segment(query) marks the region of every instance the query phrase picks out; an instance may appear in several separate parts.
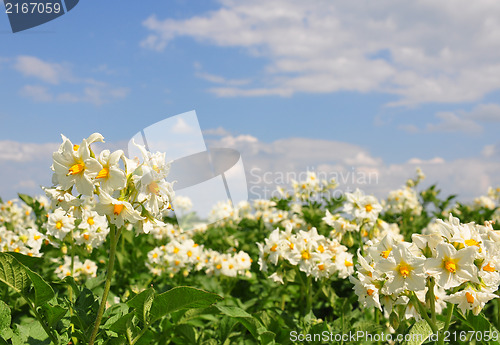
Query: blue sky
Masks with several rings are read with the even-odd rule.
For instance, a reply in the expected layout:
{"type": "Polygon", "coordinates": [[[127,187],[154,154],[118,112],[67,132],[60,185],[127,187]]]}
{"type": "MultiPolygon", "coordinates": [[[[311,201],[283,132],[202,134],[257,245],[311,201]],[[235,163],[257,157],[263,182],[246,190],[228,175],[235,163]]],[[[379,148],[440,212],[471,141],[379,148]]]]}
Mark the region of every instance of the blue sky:
{"type": "Polygon", "coordinates": [[[0,16],[0,91],[2,98],[0,109],[0,163],[9,182],[0,185],[0,196],[12,197],[15,189],[34,193],[50,173],[40,173],[50,165],[50,144],[59,142],[61,133],[77,141],[96,131],[101,132],[109,142],[123,143],[141,129],[165,118],[194,109],[204,130],[219,129],[218,134],[210,137],[213,144],[233,145],[244,152],[249,166],[275,170],[281,168],[265,159],[266,155],[279,156],[277,145],[293,138],[303,138],[304,156],[291,152],[281,156],[283,169],[299,170],[312,167],[347,171],[352,165],[362,170],[376,170],[384,181],[368,190],[378,194],[401,185],[418,164],[428,173],[429,182],[442,182],[446,190],[470,197],[485,193],[487,185],[500,184],[500,155],[498,134],[500,119],[500,4],[486,0],[473,2],[444,0],[437,3],[425,1],[363,1],[355,5],[340,1],[201,1],[126,2],[86,0],[62,17],[38,27],[12,35],[6,15],[0,16]],[[334,158],[326,154],[306,163],[302,158],[330,143],[334,158]],[[353,163],[349,154],[359,158],[353,163]],[[8,152],[19,151],[14,158],[8,152]]]}

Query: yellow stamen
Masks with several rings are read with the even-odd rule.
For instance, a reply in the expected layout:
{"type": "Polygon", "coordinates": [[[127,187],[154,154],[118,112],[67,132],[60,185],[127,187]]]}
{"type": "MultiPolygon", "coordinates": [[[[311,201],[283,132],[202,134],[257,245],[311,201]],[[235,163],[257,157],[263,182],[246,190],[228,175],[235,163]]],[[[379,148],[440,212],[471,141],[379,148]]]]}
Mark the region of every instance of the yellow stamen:
{"type": "Polygon", "coordinates": [[[306,250],[305,250],[303,251],[302,251],[301,255],[302,259],[307,260],[311,258],[311,257],[310,253],[306,250]]]}
{"type": "Polygon", "coordinates": [[[157,257],[158,259],[158,254],[157,253],[153,253],[152,257],[156,259],[157,257]]]}
{"type": "Polygon", "coordinates": [[[371,296],[372,296],[372,295],[374,292],[374,290],[372,289],[368,289],[367,292],[368,295],[371,296]]]}
{"type": "Polygon", "coordinates": [[[78,163],[71,166],[67,175],[73,175],[78,174],[85,170],[85,165],[81,163],[78,163]]]}
{"type": "Polygon", "coordinates": [[[277,244],[274,244],[270,249],[270,251],[275,252],[277,249],[277,244]]]}
{"type": "Polygon", "coordinates": [[[346,259],[344,263],[346,267],[350,267],[353,266],[353,263],[347,260],[346,259]]]}
{"type": "Polygon", "coordinates": [[[445,269],[449,271],[451,273],[455,273],[457,269],[456,263],[453,260],[449,259],[445,261],[444,264],[445,269]]]}
{"type": "Polygon", "coordinates": [[[74,146],[73,144],[73,149],[74,151],[78,151],[78,150],[80,146],[75,144],[74,146]]]}
{"type": "Polygon", "coordinates": [[[220,265],[219,263],[216,267],[216,269],[219,269],[219,271],[222,267],[221,263],[220,265]]]}
{"type": "Polygon", "coordinates": [[[325,249],[324,248],[322,245],[319,245],[318,248],[317,248],[320,253],[323,253],[325,249]]]}
{"type": "Polygon", "coordinates": [[[474,299],[473,295],[469,292],[466,292],[465,297],[466,295],[466,299],[468,303],[472,304],[474,303],[474,299]]]}
{"type": "Polygon", "coordinates": [[[399,267],[399,271],[400,273],[403,277],[404,278],[408,277],[411,271],[411,268],[409,266],[405,264],[401,264],[399,267]]]}
{"type": "Polygon", "coordinates": [[[485,271],[490,272],[495,272],[495,268],[488,263],[487,265],[483,266],[483,268],[481,268],[485,271]]]}
{"type": "Polygon", "coordinates": [[[173,249],[174,254],[177,254],[179,252],[179,248],[175,247],[174,246],[174,251],[173,249]]]}
{"type": "Polygon", "coordinates": [[[294,248],[294,243],[290,243],[289,246],[290,250],[293,250],[294,248]]]}
{"type": "Polygon", "coordinates": [[[322,271],[326,268],[325,267],[323,264],[319,264],[321,265],[318,265],[318,269],[322,271]]]}
{"type": "Polygon", "coordinates": [[[58,230],[62,228],[63,224],[62,221],[57,221],[56,223],[56,227],[58,230]]]}
{"type": "Polygon", "coordinates": [[[101,169],[96,177],[96,179],[101,178],[107,178],[109,175],[109,169],[107,167],[103,167],[105,168],[101,169]]]}
{"type": "Polygon", "coordinates": [[[83,235],[84,239],[88,241],[90,239],[90,235],[89,234],[85,234],[83,235]]]}
{"type": "Polygon", "coordinates": [[[478,242],[473,239],[468,239],[470,240],[465,240],[465,244],[468,246],[479,246],[479,242],[478,242]]]}
{"type": "Polygon", "coordinates": [[[42,237],[40,235],[34,235],[34,237],[33,237],[36,242],[38,240],[42,237]]]}
{"type": "Polygon", "coordinates": [[[92,226],[93,224],[94,226],[95,222],[93,218],[94,217],[91,217],[87,219],[87,223],[92,226]]]}
{"type": "Polygon", "coordinates": [[[180,264],[180,261],[179,260],[175,260],[174,263],[176,266],[180,264]]]}
{"type": "Polygon", "coordinates": [[[373,210],[373,206],[371,204],[367,204],[366,206],[365,204],[365,208],[366,212],[371,212],[373,210]]]}
{"type": "Polygon", "coordinates": [[[191,257],[192,256],[192,252],[190,251],[188,251],[187,254],[188,257],[191,257]]]}
{"type": "Polygon", "coordinates": [[[231,264],[227,267],[229,267],[229,269],[233,269],[235,267],[231,264]]]}
{"type": "Polygon", "coordinates": [[[113,211],[114,215],[120,215],[124,208],[124,205],[122,204],[115,204],[114,207],[113,211]]]}
{"type": "Polygon", "coordinates": [[[389,255],[392,249],[387,249],[389,250],[382,251],[380,255],[385,259],[387,259],[387,258],[389,255]]]}

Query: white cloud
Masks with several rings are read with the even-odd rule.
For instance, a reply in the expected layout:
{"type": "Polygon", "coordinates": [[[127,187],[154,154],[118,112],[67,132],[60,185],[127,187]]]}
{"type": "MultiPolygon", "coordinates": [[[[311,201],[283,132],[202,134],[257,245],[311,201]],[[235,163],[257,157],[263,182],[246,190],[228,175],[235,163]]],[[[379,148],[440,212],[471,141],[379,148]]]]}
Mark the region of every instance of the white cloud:
{"type": "Polygon", "coordinates": [[[491,123],[496,122],[500,122],[500,105],[491,103],[489,104],[481,104],[477,106],[469,112],[463,112],[464,117],[483,122],[487,122],[491,123]]]}
{"type": "MultiPolygon", "coordinates": [[[[481,124],[486,124],[491,125],[496,123],[500,123],[500,105],[492,103],[485,104],[478,104],[475,107],[468,111],[461,109],[453,111],[436,112],[435,116],[438,122],[434,123],[428,123],[425,130],[429,132],[461,132],[471,134],[481,133],[484,129],[481,124]]],[[[410,133],[416,133],[421,131],[416,125],[410,124],[403,124],[398,126],[400,129],[410,133]]]]}
{"type": "Polygon", "coordinates": [[[112,86],[105,82],[89,78],[77,78],[72,72],[71,66],[66,63],[54,63],[45,61],[33,56],[18,56],[15,60],[13,68],[25,76],[35,78],[51,86],[27,84],[20,90],[20,94],[36,102],[44,102],[75,103],[79,102],[88,103],[98,106],[111,101],[125,98],[130,92],[129,88],[112,86]],[[80,91],[59,91],[58,86],[66,87],[68,85],[76,85],[80,87],[80,91]]]}
{"type": "Polygon", "coordinates": [[[181,118],[180,117],[172,128],[171,132],[178,134],[183,134],[192,133],[196,130],[194,128],[187,123],[184,119],[181,118]]]}
{"type": "Polygon", "coordinates": [[[221,0],[221,8],[185,19],[160,19],[153,14],[142,23],[150,32],[140,45],[161,51],[175,38],[181,36],[191,37],[201,42],[223,47],[242,47],[250,54],[265,61],[269,61],[263,77],[250,85],[230,85],[227,77],[210,78],[216,83],[220,83],[224,86],[209,90],[222,97],[275,95],[289,96],[297,92],[327,93],[342,90],[365,92],[375,91],[401,95],[392,105],[411,105],[428,102],[453,102],[476,101],[488,93],[500,88],[500,3],[492,0],[480,0],[472,2],[464,0],[419,1],[403,2],[397,0],[342,2],[287,0],[251,0],[245,1],[221,0]]]}
{"type": "Polygon", "coordinates": [[[227,147],[235,149],[241,153],[247,176],[250,192],[254,196],[269,197],[276,186],[286,184],[292,178],[302,175],[308,170],[312,170],[324,177],[335,177],[340,184],[339,189],[343,191],[350,191],[358,187],[381,198],[386,197],[389,190],[401,187],[409,177],[414,177],[416,167],[421,167],[427,176],[425,185],[437,183],[444,195],[459,194],[461,199],[466,201],[485,193],[489,185],[500,186],[500,161],[499,150],[487,156],[480,154],[476,157],[464,158],[447,161],[440,157],[425,159],[416,157],[404,162],[390,164],[375,156],[365,148],[353,144],[342,142],[301,138],[291,138],[265,143],[251,136],[242,136],[236,137],[229,135],[221,139],[208,141],[208,147],[227,147]]]}
{"type": "Polygon", "coordinates": [[[54,63],[50,63],[33,56],[18,56],[15,61],[14,68],[25,76],[34,77],[51,84],[58,84],[62,81],[72,80],[73,78],[68,67],[62,64],[54,63]]]}
{"type": "Polygon", "coordinates": [[[3,162],[2,166],[10,161],[23,162],[35,160],[46,159],[47,157],[51,158],[54,151],[56,151],[59,145],[54,143],[36,144],[38,143],[24,143],[13,141],[0,141],[0,162],[3,162]]]}
{"type": "Polygon", "coordinates": [[[433,132],[437,131],[440,132],[457,132],[476,133],[480,133],[483,129],[482,127],[472,120],[461,117],[452,112],[437,112],[436,117],[441,121],[435,124],[427,124],[427,130],[433,132]]]}
{"type": "Polygon", "coordinates": [[[222,127],[220,127],[213,129],[209,129],[203,130],[203,134],[209,136],[227,136],[231,134],[231,133],[222,127]]]}
{"type": "Polygon", "coordinates": [[[20,93],[24,96],[38,102],[49,102],[53,100],[53,95],[49,92],[47,87],[42,86],[38,85],[26,85],[21,89],[20,93]]]}

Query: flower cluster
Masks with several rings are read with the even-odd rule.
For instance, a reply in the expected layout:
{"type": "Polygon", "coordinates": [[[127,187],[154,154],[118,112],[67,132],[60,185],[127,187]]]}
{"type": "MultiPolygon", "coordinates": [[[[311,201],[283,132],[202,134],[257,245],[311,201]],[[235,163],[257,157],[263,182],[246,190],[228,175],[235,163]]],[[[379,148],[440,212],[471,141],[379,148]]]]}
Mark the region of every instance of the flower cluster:
{"type": "Polygon", "coordinates": [[[385,211],[397,214],[405,212],[409,212],[413,215],[420,215],[423,209],[421,205],[416,191],[412,187],[405,186],[403,188],[391,191],[388,196],[387,201],[384,206],[385,211]]]}
{"type": "Polygon", "coordinates": [[[407,305],[406,316],[419,318],[418,308],[410,298],[415,295],[422,303],[430,303],[429,298],[435,298],[436,312],[440,311],[446,302],[457,304],[463,313],[471,309],[476,316],[488,301],[499,296],[494,294],[500,283],[499,262],[500,246],[500,237],[493,229],[490,223],[479,225],[472,223],[462,224],[458,219],[450,215],[447,221],[438,220],[421,234],[413,234],[412,242],[398,241],[389,235],[378,241],[373,241],[364,255],[358,252],[358,262],[355,275],[350,277],[362,306],[374,306],[389,313],[395,304],[407,305]]]}
{"type": "Polygon", "coordinates": [[[247,253],[241,251],[235,254],[223,254],[205,247],[196,243],[191,239],[187,239],[183,241],[173,240],[167,244],[156,248],[149,252],[147,266],[153,274],[158,275],[167,273],[172,275],[181,272],[185,277],[192,271],[200,271],[204,270],[207,275],[221,275],[231,277],[235,277],[239,275],[249,276],[252,261],[247,253]]]}
{"type": "Polygon", "coordinates": [[[286,230],[276,229],[266,238],[264,243],[257,243],[260,253],[258,261],[261,271],[266,272],[271,268],[274,272],[270,276],[270,278],[283,284],[287,269],[288,270],[297,268],[308,276],[313,276],[316,280],[322,278],[330,278],[336,275],[342,278],[348,277],[353,271],[353,255],[347,252],[347,248],[334,239],[329,239],[317,233],[316,227],[306,231],[301,230],[297,233],[293,233],[291,226],[287,226],[286,230]]]}
{"type": "Polygon", "coordinates": [[[70,256],[63,256],[64,263],[56,268],[55,273],[61,280],[68,276],[72,276],[75,280],[79,280],[83,277],[87,278],[92,277],[96,277],[97,269],[97,265],[91,260],[87,259],[82,263],[77,255],[73,257],[73,264],[70,256]]]}
{"type": "MultiPolygon", "coordinates": [[[[307,201],[315,198],[319,195],[326,193],[336,188],[338,185],[334,179],[329,180],[331,181],[323,180],[319,179],[315,172],[308,171],[307,176],[304,180],[298,181],[292,179],[292,184],[293,192],[291,196],[293,200],[302,201],[307,201]]],[[[282,188],[277,190],[285,197],[289,197],[289,193],[282,188]]]]}
{"type": "Polygon", "coordinates": [[[39,257],[43,254],[40,251],[45,240],[45,235],[38,231],[30,208],[25,205],[19,205],[15,200],[11,200],[4,203],[0,203],[0,252],[5,252],[9,251],[16,252],[26,255],[39,257]]]}

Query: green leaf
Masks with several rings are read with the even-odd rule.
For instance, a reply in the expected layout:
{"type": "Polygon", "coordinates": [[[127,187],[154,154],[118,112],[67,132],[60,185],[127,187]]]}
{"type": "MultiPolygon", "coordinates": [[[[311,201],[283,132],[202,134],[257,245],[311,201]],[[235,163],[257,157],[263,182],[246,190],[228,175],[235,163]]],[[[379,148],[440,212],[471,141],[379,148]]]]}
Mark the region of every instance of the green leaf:
{"type": "Polygon", "coordinates": [[[66,314],[68,310],[58,305],[43,304],[42,309],[48,324],[50,327],[54,327],[66,314]]]}
{"type": "Polygon", "coordinates": [[[0,334],[3,334],[2,330],[9,328],[11,323],[11,311],[9,307],[2,301],[0,301],[0,334]]]}
{"type": "Polygon", "coordinates": [[[34,300],[36,306],[41,306],[46,302],[52,299],[55,295],[54,291],[50,285],[39,275],[27,267],[24,267],[30,279],[33,284],[35,291],[35,302],[34,300]]]}
{"type": "Polygon", "coordinates": [[[14,257],[8,254],[4,253],[0,253],[0,281],[4,283],[11,288],[25,297],[31,284],[29,277],[24,268],[14,257]]]}
{"type": "Polygon", "coordinates": [[[23,201],[29,206],[32,207],[34,202],[33,198],[31,196],[24,194],[18,193],[19,198],[23,201]]]}
{"type": "Polygon", "coordinates": [[[34,288],[34,302],[36,306],[40,306],[55,296],[54,292],[50,285],[46,282],[36,273],[22,264],[13,256],[7,253],[0,253],[0,281],[4,283],[26,298],[28,298],[28,290],[32,285],[34,288]]]}
{"type": "Polygon", "coordinates": [[[15,252],[6,252],[6,254],[8,254],[13,257],[19,262],[23,265],[31,269],[34,269],[43,262],[42,258],[25,255],[15,252]]]}
{"type": "Polygon", "coordinates": [[[242,309],[238,307],[232,306],[227,306],[217,305],[216,308],[218,309],[224,314],[228,316],[236,318],[241,317],[252,317],[252,315],[251,315],[242,309]]]}
{"type": "Polygon", "coordinates": [[[127,305],[135,309],[137,317],[144,323],[149,323],[149,314],[153,301],[155,297],[155,292],[153,288],[148,288],[150,289],[145,290],[128,301],[127,300],[127,305]]]}
{"type": "Polygon", "coordinates": [[[222,313],[228,316],[237,319],[257,340],[259,337],[259,333],[258,329],[263,328],[259,322],[251,315],[242,309],[238,307],[232,306],[216,306],[222,313]]]}
{"type": "MultiPolygon", "coordinates": [[[[428,338],[432,335],[436,338],[431,340],[437,341],[437,336],[433,334],[432,330],[425,320],[420,320],[414,324],[411,328],[409,333],[407,336],[409,340],[402,343],[405,345],[418,345],[423,344],[426,340],[428,338]]],[[[437,326],[440,331],[444,327],[444,323],[440,321],[437,321],[437,326]]]]}
{"type": "Polygon", "coordinates": [[[150,322],[152,323],[164,316],[181,309],[204,308],[209,306],[214,303],[223,299],[222,297],[216,294],[190,287],[177,287],[155,297],[150,310],[150,322]]]}

